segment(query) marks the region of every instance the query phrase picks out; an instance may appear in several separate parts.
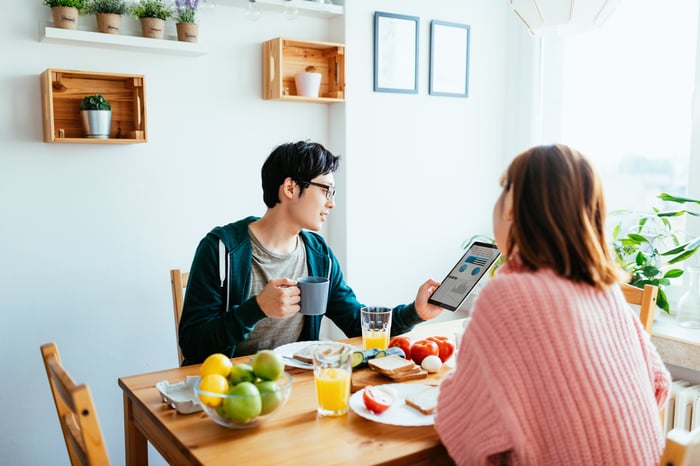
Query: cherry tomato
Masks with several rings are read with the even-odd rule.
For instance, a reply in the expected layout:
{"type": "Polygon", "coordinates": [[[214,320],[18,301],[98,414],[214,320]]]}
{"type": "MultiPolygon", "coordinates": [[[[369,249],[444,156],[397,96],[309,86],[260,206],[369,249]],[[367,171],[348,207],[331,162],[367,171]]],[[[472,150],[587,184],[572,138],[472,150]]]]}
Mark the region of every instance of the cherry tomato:
{"type": "Polygon", "coordinates": [[[439,348],[437,343],[432,340],[425,339],[419,340],[412,345],[411,350],[411,358],[416,364],[420,365],[425,357],[430,355],[434,355],[439,356],[439,348]]]}
{"type": "Polygon", "coordinates": [[[411,341],[409,337],[403,336],[396,336],[391,339],[388,346],[391,347],[398,347],[403,350],[406,359],[409,359],[411,354],[410,350],[411,348],[411,341]]]}
{"type": "Polygon", "coordinates": [[[386,393],[372,386],[366,386],[363,391],[363,400],[365,405],[368,410],[376,414],[380,414],[387,410],[391,406],[393,399],[386,393]]]}
{"type": "Polygon", "coordinates": [[[453,355],[455,348],[455,346],[447,337],[443,336],[432,336],[427,339],[437,343],[439,350],[438,356],[443,363],[453,355]]]}

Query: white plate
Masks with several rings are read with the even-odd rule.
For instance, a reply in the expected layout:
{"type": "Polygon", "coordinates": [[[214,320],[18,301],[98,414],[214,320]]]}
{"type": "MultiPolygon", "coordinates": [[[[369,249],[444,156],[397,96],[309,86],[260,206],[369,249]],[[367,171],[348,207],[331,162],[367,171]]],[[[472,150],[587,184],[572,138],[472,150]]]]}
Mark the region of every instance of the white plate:
{"type": "Polygon", "coordinates": [[[425,426],[434,424],[434,414],[428,415],[423,414],[419,411],[405,404],[405,398],[413,394],[426,389],[429,385],[413,383],[405,384],[389,384],[385,386],[392,387],[397,394],[397,398],[389,409],[381,414],[376,414],[370,411],[365,407],[363,399],[363,393],[364,389],[356,392],[350,397],[350,407],[355,413],[364,418],[375,422],[398,426],[425,426]]]}
{"type": "Polygon", "coordinates": [[[307,346],[319,343],[318,341],[302,341],[298,342],[294,342],[280,346],[274,349],[274,352],[283,357],[284,362],[286,366],[304,369],[313,369],[313,366],[302,361],[294,360],[293,356],[294,354],[307,346]]]}

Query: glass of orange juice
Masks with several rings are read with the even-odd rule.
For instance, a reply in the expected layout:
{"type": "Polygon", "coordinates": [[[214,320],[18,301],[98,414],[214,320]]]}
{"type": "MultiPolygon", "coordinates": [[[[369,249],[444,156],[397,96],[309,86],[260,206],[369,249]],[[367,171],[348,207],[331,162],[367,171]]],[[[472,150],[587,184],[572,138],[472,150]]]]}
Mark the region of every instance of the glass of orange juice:
{"type": "Polygon", "coordinates": [[[352,366],[351,365],[353,347],[346,344],[334,342],[323,342],[315,345],[313,353],[314,375],[317,399],[318,413],[324,416],[339,416],[347,413],[349,404],[352,366]]]}
{"type": "Polygon", "coordinates": [[[377,348],[382,350],[387,349],[390,339],[392,312],[392,308],[382,307],[363,307],[361,310],[361,320],[363,347],[366,349],[377,348]]]}

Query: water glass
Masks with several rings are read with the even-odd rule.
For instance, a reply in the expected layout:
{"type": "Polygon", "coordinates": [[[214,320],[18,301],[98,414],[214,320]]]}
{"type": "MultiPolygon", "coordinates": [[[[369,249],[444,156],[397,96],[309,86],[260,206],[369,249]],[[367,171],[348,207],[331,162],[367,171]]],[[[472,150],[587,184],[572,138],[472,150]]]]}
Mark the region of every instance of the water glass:
{"type": "Polygon", "coordinates": [[[363,307],[361,310],[361,320],[363,349],[377,348],[382,350],[387,349],[390,339],[391,331],[392,309],[387,307],[363,307]]]}
{"type": "Polygon", "coordinates": [[[353,347],[346,344],[334,342],[321,342],[314,346],[313,354],[314,376],[317,399],[317,413],[323,416],[340,416],[348,412],[350,394],[352,365],[351,364],[353,347]]]}

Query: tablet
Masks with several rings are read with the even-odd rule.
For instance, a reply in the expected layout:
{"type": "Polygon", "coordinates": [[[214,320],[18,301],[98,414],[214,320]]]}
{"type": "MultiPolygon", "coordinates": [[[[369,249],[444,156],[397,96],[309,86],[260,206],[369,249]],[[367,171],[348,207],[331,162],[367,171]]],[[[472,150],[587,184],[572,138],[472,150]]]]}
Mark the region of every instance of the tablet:
{"type": "Polygon", "coordinates": [[[500,255],[496,245],[482,242],[473,242],[465,253],[431,296],[427,302],[452,311],[457,310],[467,298],[478,282],[488,271],[500,255]]]}

